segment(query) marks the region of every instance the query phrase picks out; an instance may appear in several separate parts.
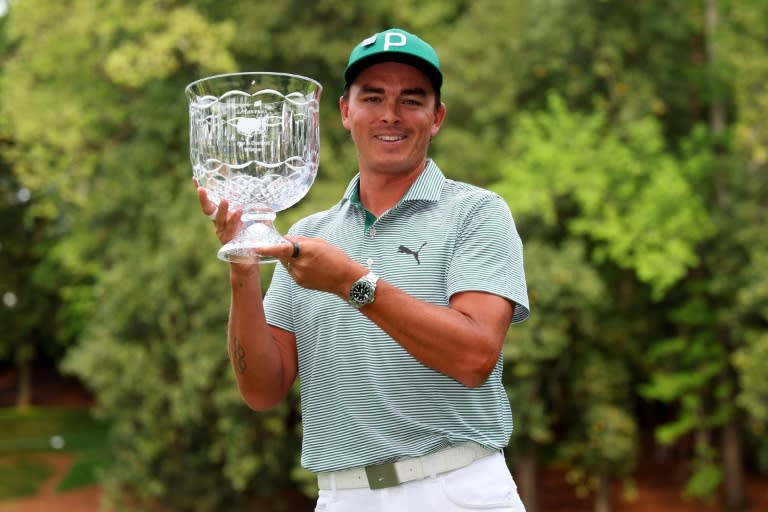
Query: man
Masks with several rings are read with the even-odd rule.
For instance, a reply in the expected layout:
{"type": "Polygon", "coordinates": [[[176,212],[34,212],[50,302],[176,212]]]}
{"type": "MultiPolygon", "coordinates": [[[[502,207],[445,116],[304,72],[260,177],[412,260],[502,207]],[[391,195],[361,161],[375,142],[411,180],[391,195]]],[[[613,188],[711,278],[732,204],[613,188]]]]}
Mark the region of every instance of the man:
{"type": "MultiPolygon", "coordinates": [[[[232,293],[228,337],[229,351],[243,398],[255,410],[270,408],[284,399],[298,376],[300,384],[303,427],[302,465],[317,474],[320,493],[316,510],[361,512],[403,510],[444,512],[481,509],[519,512],[524,510],[502,454],[512,430],[511,412],[501,379],[501,349],[508,326],[529,316],[521,243],[507,204],[498,196],[480,188],[446,179],[427,153],[431,138],[438,134],[447,110],[439,98],[443,78],[436,52],[425,41],[400,29],[390,29],[365,39],[353,49],[344,73],[345,91],[339,102],[342,124],[349,132],[357,150],[358,170],[338,205],[297,222],[286,237],[291,243],[263,249],[262,253],[281,260],[262,304],[258,265],[231,264],[230,273],[232,293]]],[[[241,211],[230,212],[225,201],[217,207],[198,189],[203,212],[215,215],[217,235],[224,244],[240,226],[241,211]]]]}

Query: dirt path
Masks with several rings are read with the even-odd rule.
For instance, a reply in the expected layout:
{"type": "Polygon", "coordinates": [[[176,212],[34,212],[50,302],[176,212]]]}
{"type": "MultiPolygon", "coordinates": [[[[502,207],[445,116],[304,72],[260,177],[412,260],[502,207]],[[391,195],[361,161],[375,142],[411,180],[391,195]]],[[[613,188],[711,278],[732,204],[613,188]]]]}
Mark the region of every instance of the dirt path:
{"type": "Polygon", "coordinates": [[[55,495],[40,495],[34,498],[0,502],[0,512],[100,512],[99,506],[101,494],[97,487],[89,487],[83,489],[55,495]]]}

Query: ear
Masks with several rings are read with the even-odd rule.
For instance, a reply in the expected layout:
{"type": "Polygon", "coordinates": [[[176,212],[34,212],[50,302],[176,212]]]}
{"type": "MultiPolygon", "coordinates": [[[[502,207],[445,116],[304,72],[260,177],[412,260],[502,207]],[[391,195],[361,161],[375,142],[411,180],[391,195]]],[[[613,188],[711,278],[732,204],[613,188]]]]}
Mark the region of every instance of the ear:
{"type": "Polygon", "coordinates": [[[349,103],[347,99],[342,95],[339,99],[339,108],[341,116],[342,124],[345,129],[349,130],[349,103]]]}
{"type": "Polygon", "coordinates": [[[440,129],[445,118],[446,112],[446,108],[445,104],[441,102],[440,106],[437,109],[435,113],[435,117],[433,125],[431,129],[431,138],[437,135],[440,129]]]}

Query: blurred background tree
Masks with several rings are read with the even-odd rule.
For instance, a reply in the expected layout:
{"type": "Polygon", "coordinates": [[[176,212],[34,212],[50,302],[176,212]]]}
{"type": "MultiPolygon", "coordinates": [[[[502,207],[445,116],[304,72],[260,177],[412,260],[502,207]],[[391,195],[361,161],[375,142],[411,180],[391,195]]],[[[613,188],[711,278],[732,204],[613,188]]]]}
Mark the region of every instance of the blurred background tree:
{"type": "MultiPolygon", "coordinates": [[[[432,41],[442,59],[448,119],[431,152],[449,177],[493,188],[508,201],[523,237],[533,314],[527,322],[508,331],[505,380],[515,415],[515,431],[508,454],[530,512],[536,512],[537,477],[546,466],[567,467],[564,478],[580,492],[594,497],[595,510],[605,512],[616,506],[608,490],[621,481],[630,497],[640,452],[676,452],[691,476],[681,492],[708,501],[722,493],[724,511],[746,510],[744,472],[768,473],[766,389],[761,373],[768,343],[767,219],[768,103],[768,5],[760,0],[686,0],[637,2],[561,0],[392,1],[363,3],[285,1],[15,0],[0,23],[0,360],[33,386],[32,362],[48,361],[79,377],[95,393],[97,414],[111,421],[114,464],[103,480],[113,503],[198,511],[234,509],[277,489],[296,486],[314,494],[313,477],[298,467],[301,431],[297,396],[269,413],[252,413],[241,403],[226,359],[227,269],[214,255],[217,245],[208,220],[200,214],[191,180],[185,84],[219,72],[258,70],[291,72],[314,77],[326,87],[321,102],[321,166],[317,181],[304,201],[277,216],[282,231],[301,216],[334,204],[356,169],[353,148],[337,117],[341,72],[353,44],[388,26],[402,27],[432,41]]],[[[29,387],[19,386],[18,404],[29,403],[29,387]]]]}

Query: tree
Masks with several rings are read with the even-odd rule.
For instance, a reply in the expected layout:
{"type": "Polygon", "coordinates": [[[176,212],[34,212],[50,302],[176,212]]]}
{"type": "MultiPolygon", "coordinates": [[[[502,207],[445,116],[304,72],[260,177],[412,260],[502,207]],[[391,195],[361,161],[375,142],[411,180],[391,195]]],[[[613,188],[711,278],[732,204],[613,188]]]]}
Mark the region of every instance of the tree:
{"type": "MultiPolygon", "coordinates": [[[[700,94],[706,107],[711,162],[697,178],[696,185],[702,198],[707,196],[717,233],[702,245],[702,262],[688,281],[686,297],[677,311],[676,322],[682,325],[681,338],[686,344],[684,358],[672,357],[680,370],[669,375],[673,386],[661,379],[655,380],[652,392],[679,400],[682,405],[678,419],[659,433],[673,437],[689,431],[696,431],[694,474],[686,491],[697,496],[712,496],[722,481],[724,492],[724,510],[741,511],[748,507],[744,486],[745,423],[760,421],[760,408],[749,398],[755,390],[750,368],[743,355],[760,351],[760,332],[765,330],[766,319],[758,302],[766,280],[756,274],[753,265],[767,249],[757,234],[758,226],[765,223],[766,207],[763,199],[766,193],[763,150],[759,149],[762,129],[753,117],[764,110],[764,95],[756,84],[765,75],[758,48],[767,40],[764,24],[755,20],[765,19],[765,5],[707,1],[701,16],[705,82],[700,94]],[[714,443],[714,436],[719,434],[720,442],[714,443]],[[734,302],[735,297],[747,298],[734,302]]],[[[761,444],[754,435],[751,443],[761,444]]]]}
{"type": "MultiPolygon", "coordinates": [[[[539,240],[533,240],[525,245],[526,260],[538,263],[527,267],[527,279],[530,299],[536,312],[524,323],[509,330],[504,348],[505,366],[505,385],[510,398],[515,426],[509,451],[516,473],[521,494],[529,512],[538,512],[537,476],[546,462],[541,453],[558,445],[566,422],[565,405],[571,394],[566,383],[573,364],[573,358],[580,340],[599,338],[600,334],[598,319],[600,310],[608,306],[602,281],[586,257],[586,249],[580,241],[574,240],[565,241],[562,245],[547,244],[539,240]]],[[[530,233],[532,223],[522,221],[521,229],[530,233]]]]}
{"type": "MultiPolygon", "coordinates": [[[[537,227],[528,232],[528,240],[546,244],[554,251],[562,238],[590,247],[582,264],[594,274],[608,266],[631,271],[638,281],[647,283],[657,296],[683,277],[696,260],[693,247],[709,232],[703,206],[690,188],[680,165],[673,156],[664,151],[660,132],[651,120],[642,119],[624,127],[621,132],[609,131],[607,122],[601,114],[583,115],[569,111],[560,96],[552,95],[548,112],[521,115],[508,143],[512,156],[503,167],[504,177],[495,187],[503,196],[510,198],[513,211],[522,223],[524,234],[527,222],[537,227]]],[[[572,344],[558,356],[573,360],[564,380],[565,389],[583,389],[565,400],[557,414],[567,426],[576,426],[564,448],[565,457],[574,465],[575,482],[586,491],[594,481],[599,490],[596,510],[608,510],[606,485],[611,476],[631,474],[637,434],[630,401],[632,364],[637,363],[611,318],[616,312],[604,307],[606,314],[598,316],[580,311],[580,321],[593,328],[567,331],[572,344]],[[619,383],[600,380],[610,375],[625,375],[619,383]],[[593,443],[611,439],[616,443],[608,447],[593,443]],[[601,414],[600,428],[584,419],[594,419],[601,414]],[[598,432],[614,432],[616,437],[602,435],[598,432]],[[606,395],[597,391],[602,387],[611,391],[606,395]]],[[[571,318],[575,316],[562,311],[561,297],[544,300],[542,307],[554,309],[556,317],[571,318]]],[[[548,279],[557,283],[561,266],[547,267],[554,269],[548,279]]],[[[579,305],[596,307],[600,303],[585,298],[579,305]]],[[[618,296],[614,304],[623,305],[628,301],[618,296]]],[[[581,294],[595,288],[584,285],[581,294]]]]}
{"type": "MultiPolygon", "coordinates": [[[[67,344],[73,340],[66,324],[58,314],[62,302],[57,290],[62,281],[44,263],[51,246],[45,235],[49,228],[49,222],[31,215],[39,203],[40,196],[19,182],[11,159],[4,156],[14,151],[14,139],[9,135],[3,133],[4,121],[0,119],[0,198],[0,323],[3,327],[0,342],[0,365],[13,364],[18,374],[16,405],[23,408],[31,404],[33,379],[33,363],[40,358],[59,359],[67,344]]],[[[0,17],[0,64],[8,50],[6,17],[0,17]]],[[[0,81],[5,72],[4,68],[0,68],[0,81]]]]}

